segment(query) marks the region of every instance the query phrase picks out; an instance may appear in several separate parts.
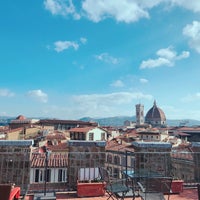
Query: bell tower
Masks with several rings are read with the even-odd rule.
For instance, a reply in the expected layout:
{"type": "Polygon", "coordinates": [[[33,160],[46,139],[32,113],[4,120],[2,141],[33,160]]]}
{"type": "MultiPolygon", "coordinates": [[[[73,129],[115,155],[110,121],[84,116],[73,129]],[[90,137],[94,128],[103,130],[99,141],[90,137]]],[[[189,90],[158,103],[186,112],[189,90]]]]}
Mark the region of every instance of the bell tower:
{"type": "Polygon", "coordinates": [[[140,104],[136,104],[136,123],[137,125],[141,125],[144,124],[144,105],[140,104]]]}

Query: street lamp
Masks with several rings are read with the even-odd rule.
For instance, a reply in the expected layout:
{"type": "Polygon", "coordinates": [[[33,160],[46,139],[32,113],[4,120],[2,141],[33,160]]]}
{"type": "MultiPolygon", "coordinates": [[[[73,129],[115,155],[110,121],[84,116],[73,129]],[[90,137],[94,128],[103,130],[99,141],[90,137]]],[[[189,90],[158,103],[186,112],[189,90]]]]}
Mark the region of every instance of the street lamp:
{"type": "Polygon", "coordinates": [[[50,152],[47,148],[46,146],[41,147],[43,148],[43,152],[45,153],[45,167],[44,182],[44,196],[46,196],[46,190],[47,186],[46,188],[47,182],[48,168],[48,162],[50,154],[50,152]]]}

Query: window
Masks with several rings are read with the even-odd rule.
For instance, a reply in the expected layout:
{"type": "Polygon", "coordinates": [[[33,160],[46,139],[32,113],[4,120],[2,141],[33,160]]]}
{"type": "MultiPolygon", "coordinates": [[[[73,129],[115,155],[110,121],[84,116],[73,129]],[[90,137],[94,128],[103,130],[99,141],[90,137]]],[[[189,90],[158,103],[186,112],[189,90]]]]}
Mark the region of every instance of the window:
{"type": "Polygon", "coordinates": [[[85,134],[84,133],[80,133],[79,136],[79,140],[85,140],[85,134]]]}
{"type": "Polygon", "coordinates": [[[35,182],[39,182],[39,169],[36,169],[35,172],[35,182]]]}
{"type": "Polygon", "coordinates": [[[75,134],[75,140],[76,140],[80,139],[77,137],[79,137],[79,133],[77,131],[75,134]]]}
{"type": "Polygon", "coordinates": [[[58,182],[64,182],[66,179],[66,170],[64,169],[59,169],[58,174],[58,182]]]}
{"type": "Polygon", "coordinates": [[[44,180],[44,170],[36,169],[35,172],[35,182],[43,182],[44,180]]]}
{"type": "MultiPolygon", "coordinates": [[[[125,165],[129,163],[127,163],[128,161],[126,161],[126,159],[127,158],[123,156],[122,159],[122,166],[127,166],[125,165]]],[[[128,160],[128,157],[127,159],[128,160]]]]}
{"type": "Polygon", "coordinates": [[[107,155],[107,161],[108,163],[112,163],[112,155],[108,154],[110,155],[107,155]]]}
{"type": "Polygon", "coordinates": [[[117,156],[115,156],[114,159],[114,164],[119,165],[120,163],[120,158],[117,156]]]}
{"type": "Polygon", "coordinates": [[[51,181],[51,170],[49,169],[47,169],[47,177],[46,181],[49,182],[51,181]]]}
{"type": "Polygon", "coordinates": [[[73,140],[74,140],[74,133],[70,133],[70,139],[73,140]]]}
{"type": "Polygon", "coordinates": [[[118,168],[114,168],[114,172],[113,177],[115,178],[119,178],[119,169],[118,168]]]}
{"type": "Polygon", "coordinates": [[[105,133],[103,131],[101,134],[101,140],[105,140],[105,133]]]}
{"type": "MultiPolygon", "coordinates": [[[[36,169],[35,172],[35,182],[44,182],[45,180],[45,170],[43,169],[36,169]]],[[[51,170],[49,169],[47,169],[47,177],[46,181],[49,182],[50,182],[51,178],[51,170]]]]}
{"type": "Polygon", "coordinates": [[[89,140],[92,141],[94,140],[94,133],[90,132],[92,133],[89,133],[89,140]]]}

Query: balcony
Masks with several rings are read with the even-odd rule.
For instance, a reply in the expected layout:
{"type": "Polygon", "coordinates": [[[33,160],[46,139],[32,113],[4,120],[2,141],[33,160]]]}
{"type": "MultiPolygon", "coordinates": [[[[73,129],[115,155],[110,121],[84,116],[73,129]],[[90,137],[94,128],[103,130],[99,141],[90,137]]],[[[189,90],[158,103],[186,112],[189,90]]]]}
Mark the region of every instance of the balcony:
{"type": "MultiPolygon", "coordinates": [[[[46,186],[47,193],[51,193],[53,192],[58,200],[63,199],[74,199],[78,198],[77,187],[78,173],[80,169],[95,168],[105,167],[109,170],[112,178],[119,179],[127,178],[127,182],[130,187],[135,187],[136,195],[136,199],[140,199],[137,195],[137,185],[128,179],[126,175],[129,173],[138,173],[137,181],[144,181],[144,171],[146,174],[147,182],[151,172],[154,172],[165,177],[173,177],[174,183],[178,183],[180,185],[173,186],[173,182],[170,196],[170,200],[175,200],[177,199],[184,200],[188,199],[193,200],[198,200],[198,195],[197,186],[200,182],[200,151],[191,148],[183,149],[176,149],[170,150],[161,148],[139,149],[142,151],[134,150],[131,148],[116,149],[112,151],[105,151],[102,145],[96,144],[96,146],[87,146],[84,142],[84,147],[79,147],[75,152],[74,147],[69,152],[65,153],[68,161],[66,166],[67,172],[66,181],[61,183],[50,182],[52,177],[55,180],[58,175],[54,174],[50,178],[46,186]]],[[[12,163],[8,162],[8,157],[12,155],[8,152],[1,152],[2,156],[0,158],[1,174],[4,179],[1,179],[1,182],[14,182],[18,184],[22,180],[20,176],[21,174],[26,177],[31,175],[28,171],[30,165],[26,165],[26,163],[17,160],[13,154],[12,163]],[[21,173],[22,169],[24,173],[21,173]],[[25,167],[25,171],[23,167],[25,167]]],[[[30,184],[29,190],[26,191],[27,199],[33,194],[41,192],[44,192],[44,182],[30,184]]],[[[94,197],[91,199],[107,199],[107,193],[99,197],[94,197]]],[[[131,197],[127,196],[127,200],[131,199],[131,197]]],[[[53,170],[53,168],[48,168],[49,170],[53,170]]],[[[89,199],[84,197],[81,199],[89,199]]],[[[62,162],[62,159],[57,163],[62,162]]],[[[26,184],[24,188],[27,188],[26,184]]]]}

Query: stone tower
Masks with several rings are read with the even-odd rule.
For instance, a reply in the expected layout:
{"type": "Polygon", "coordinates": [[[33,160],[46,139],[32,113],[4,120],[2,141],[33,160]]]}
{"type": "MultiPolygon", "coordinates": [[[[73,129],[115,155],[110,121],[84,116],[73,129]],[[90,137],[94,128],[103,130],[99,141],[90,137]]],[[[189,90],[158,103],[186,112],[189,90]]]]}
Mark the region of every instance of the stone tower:
{"type": "Polygon", "coordinates": [[[137,125],[141,125],[144,124],[144,105],[140,104],[137,104],[136,107],[136,123],[137,125]]]}

